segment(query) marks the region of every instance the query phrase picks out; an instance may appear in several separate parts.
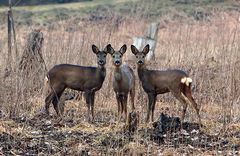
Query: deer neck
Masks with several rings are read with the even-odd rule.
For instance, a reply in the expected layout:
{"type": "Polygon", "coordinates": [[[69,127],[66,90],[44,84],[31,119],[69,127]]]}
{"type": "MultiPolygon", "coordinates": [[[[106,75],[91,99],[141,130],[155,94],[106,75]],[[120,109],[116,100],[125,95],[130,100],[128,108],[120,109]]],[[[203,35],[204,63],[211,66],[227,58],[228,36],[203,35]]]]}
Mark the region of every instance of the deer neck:
{"type": "Polygon", "coordinates": [[[114,79],[117,81],[121,81],[122,79],[122,75],[120,67],[115,67],[114,74],[114,79]]]}
{"type": "Polygon", "coordinates": [[[145,73],[147,72],[145,71],[149,71],[148,70],[145,65],[138,65],[137,69],[138,71],[138,75],[140,80],[143,81],[145,73]]]}
{"type": "Polygon", "coordinates": [[[97,71],[97,75],[99,75],[99,78],[103,81],[104,81],[106,74],[106,68],[103,66],[98,66],[97,71]]]}

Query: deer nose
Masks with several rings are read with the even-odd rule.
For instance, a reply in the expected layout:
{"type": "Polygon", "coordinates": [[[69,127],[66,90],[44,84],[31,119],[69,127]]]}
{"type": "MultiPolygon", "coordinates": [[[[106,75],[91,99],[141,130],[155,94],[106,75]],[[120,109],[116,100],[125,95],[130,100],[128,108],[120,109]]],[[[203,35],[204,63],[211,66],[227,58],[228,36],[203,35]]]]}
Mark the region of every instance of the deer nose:
{"type": "Polygon", "coordinates": [[[143,61],[142,60],[138,60],[137,64],[138,63],[139,64],[143,64],[143,61]]]}
{"type": "Polygon", "coordinates": [[[99,64],[103,64],[105,62],[103,60],[99,60],[99,64]]]}
{"type": "Polygon", "coordinates": [[[119,59],[118,61],[117,59],[115,62],[116,65],[119,65],[120,63],[119,59]]]}

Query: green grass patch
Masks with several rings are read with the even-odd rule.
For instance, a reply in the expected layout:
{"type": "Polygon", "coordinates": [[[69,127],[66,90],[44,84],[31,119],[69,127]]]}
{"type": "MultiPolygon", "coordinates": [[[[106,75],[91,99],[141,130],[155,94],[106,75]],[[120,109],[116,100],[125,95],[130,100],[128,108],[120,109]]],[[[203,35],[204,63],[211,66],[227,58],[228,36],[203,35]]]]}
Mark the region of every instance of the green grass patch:
{"type": "MultiPolygon", "coordinates": [[[[57,4],[44,5],[30,6],[25,6],[13,7],[13,11],[16,23],[29,25],[34,24],[46,24],[70,18],[84,18],[92,15],[101,16],[109,16],[109,11],[115,15],[121,16],[125,17],[128,16],[136,18],[145,18],[153,20],[158,19],[162,16],[167,15],[173,19],[178,18],[190,18],[196,20],[203,20],[207,18],[211,15],[211,10],[231,10],[240,11],[240,4],[234,1],[230,0],[167,0],[169,1],[163,0],[92,0],[94,1],[77,2],[73,3],[57,4]]],[[[7,7],[0,7],[0,14],[1,12],[0,18],[4,18],[7,7]]],[[[4,24],[6,22],[2,20],[0,24],[4,24]]]]}

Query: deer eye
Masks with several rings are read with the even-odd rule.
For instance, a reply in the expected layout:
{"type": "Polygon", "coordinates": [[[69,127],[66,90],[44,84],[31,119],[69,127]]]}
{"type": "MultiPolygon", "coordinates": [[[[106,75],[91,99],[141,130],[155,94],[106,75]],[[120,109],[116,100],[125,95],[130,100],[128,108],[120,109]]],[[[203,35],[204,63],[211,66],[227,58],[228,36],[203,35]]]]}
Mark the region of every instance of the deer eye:
{"type": "Polygon", "coordinates": [[[142,56],[143,59],[145,56],[142,56]]]}
{"type": "Polygon", "coordinates": [[[120,54],[120,59],[122,57],[120,54]]]}
{"type": "Polygon", "coordinates": [[[111,56],[114,58],[115,58],[115,55],[111,56]]]}

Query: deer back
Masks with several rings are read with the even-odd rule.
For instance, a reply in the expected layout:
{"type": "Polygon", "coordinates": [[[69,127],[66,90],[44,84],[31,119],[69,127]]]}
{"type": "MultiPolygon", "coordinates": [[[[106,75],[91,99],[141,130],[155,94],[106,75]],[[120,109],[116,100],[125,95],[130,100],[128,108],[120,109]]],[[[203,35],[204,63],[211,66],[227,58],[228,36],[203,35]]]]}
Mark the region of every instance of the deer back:
{"type": "Polygon", "coordinates": [[[92,89],[97,88],[95,89],[101,88],[103,82],[105,78],[106,73],[105,68],[93,67],[88,67],[75,65],[65,64],[55,65],[48,73],[48,77],[50,82],[50,85],[59,85],[59,84],[63,85],[67,88],[78,90],[82,91],[88,89],[92,89]]]}
{"type": "Polygon", "coordinates": [[[146,92],[155,92],[158,94],[168,92],[172,89],[179,87],[180,83],[181,85],[181,80],[182,78],[187,76],[187,75],[184,71],[178,70],[169,70],[163,71],[157,70],[139,69],[138,72],[139,77],[143,87],[146,92]]]}

